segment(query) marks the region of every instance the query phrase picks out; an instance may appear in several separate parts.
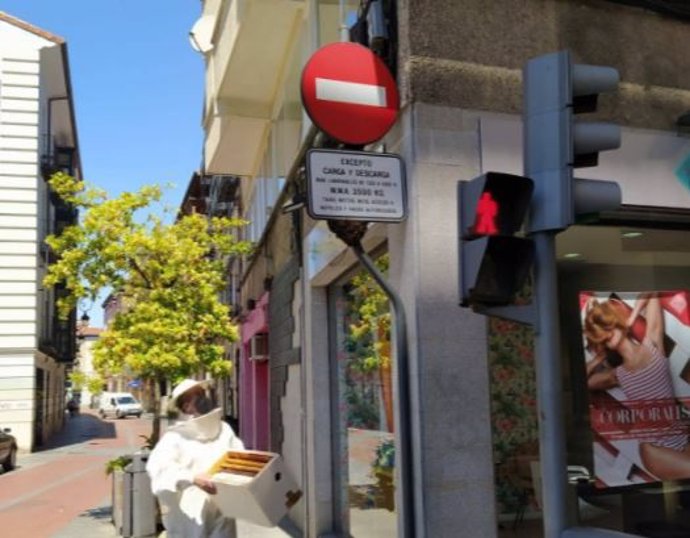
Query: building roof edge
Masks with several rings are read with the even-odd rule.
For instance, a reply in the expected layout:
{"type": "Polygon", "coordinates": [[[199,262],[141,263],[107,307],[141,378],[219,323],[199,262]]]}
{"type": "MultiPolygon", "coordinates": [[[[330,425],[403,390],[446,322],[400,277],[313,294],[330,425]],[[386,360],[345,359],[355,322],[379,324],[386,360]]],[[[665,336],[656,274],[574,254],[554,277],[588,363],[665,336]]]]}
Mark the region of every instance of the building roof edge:
{"type": "Polygon", "coordinates": [[[65,43],[65,39],[57,35],[42,29],[29,23],[10,15],[3,11],[0,11],[0,21],[10,24],[54,43],[61,45],[65,43]]]}

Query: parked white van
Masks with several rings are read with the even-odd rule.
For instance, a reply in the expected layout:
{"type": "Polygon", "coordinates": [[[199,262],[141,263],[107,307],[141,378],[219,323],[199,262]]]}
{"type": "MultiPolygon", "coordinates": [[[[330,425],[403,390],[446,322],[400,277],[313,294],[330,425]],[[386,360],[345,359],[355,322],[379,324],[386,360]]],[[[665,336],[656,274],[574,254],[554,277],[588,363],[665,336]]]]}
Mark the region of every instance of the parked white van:
{"type": "Polygon", "coordinates": [[[143,409],[140,403],[129,393],[122,392],[118,393],[110,392],[105,392],[100,396],[99,411],[99,415],[103,418],[112,417],[120,419],[132,415],[138,417],[142,417],[143,409]]]}

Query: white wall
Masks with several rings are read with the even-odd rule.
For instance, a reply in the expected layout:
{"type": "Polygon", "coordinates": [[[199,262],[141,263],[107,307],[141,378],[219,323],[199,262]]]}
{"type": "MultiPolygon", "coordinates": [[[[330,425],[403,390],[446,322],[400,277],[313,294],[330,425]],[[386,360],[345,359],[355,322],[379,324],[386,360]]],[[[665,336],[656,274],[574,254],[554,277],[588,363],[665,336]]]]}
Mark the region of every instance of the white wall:
{"type": "Polygon", "coordinates": [[[33,443],[33,425],[36,401],[35,388],[35,367],[41,367],[49,383],[46,387],[48,398],[39,402],[45,415],[43,434],[47,436],[62,425],[62,401],[65,368],[50,358],[36,352],[38,341],[38,248],[40,220],[43,203],[39,202],[45,191],[39,168],[39,151],[45,117],[42,105],[40,50],[44,47],[56,47],[55,43],[0,20],[0,426],[11,428],[21,449],[30,449],[33,443]]]}
{"type": "MultiPolygon", "coordinates": [[[[677,208],[690,208],[690,190],[683,186],[676,175],[676,170],[690,155],[690,137],[682,137],[671,131],[665,131],[624,128],[622,132],[622,140],[620,149],[600,153],[600,165],[592,168],[584,168],[576,170],[576,177],[616,181],[621,185],[624,204],[677,208]]],[[[522,174],[522,123],[520,117],[501,114],[481,113],[482,148],[482,172],[491,171],[522,174]]]]}
{"type": "MultiPolygon", "coordinates": [[[[282,399],[280,408],[282,413],[282,421],[284,434],[282,450],[287,467],[301,487],[305,492],[303,459],[304,433],[303,413],[298,411],[303,409],[302,400],[302,364],[293,364],[288,367],[285,395],[282,399]]],[[[292,336],[292,346],[298,349],[300,345],[300,313],[302,305],[300,286],[299,280],[293,284],[293,292],[292,317],[295,321],[295,330],[292,336]]],[[[291,510],[290,517],[304,530],[306,523],[304,519],[304,504],[306,500],[304,496],[291,510]]]]}
{"type": "MultiPolygon", "coordinates": [[[[89,378],[95,376],[95,371],[93,365],[93,355],[92,348],[95,342],[96,338],[92,337],[86,337],[78,343],[78,352],[77,356],[79,363],[78,370],[84,373],[89,378]]],[[[81,388],[81,406],[89,408],[93,396],[87,385],[81,388]]]]}

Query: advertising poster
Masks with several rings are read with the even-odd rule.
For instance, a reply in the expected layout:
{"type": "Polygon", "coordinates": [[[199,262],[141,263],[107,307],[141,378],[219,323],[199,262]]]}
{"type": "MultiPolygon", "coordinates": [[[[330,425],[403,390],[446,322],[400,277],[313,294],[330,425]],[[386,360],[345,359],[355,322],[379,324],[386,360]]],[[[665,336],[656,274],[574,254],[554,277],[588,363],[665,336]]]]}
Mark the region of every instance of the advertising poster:
{"type": "Polygon", "coordinates": [[[581,292],[579,297],[589,402],[590,420],[593,436],[594,468],[597,487],[605,488],[672,480],[690,479],[690,310],[688,306],[690,290],[656,292],[581,292]]]}

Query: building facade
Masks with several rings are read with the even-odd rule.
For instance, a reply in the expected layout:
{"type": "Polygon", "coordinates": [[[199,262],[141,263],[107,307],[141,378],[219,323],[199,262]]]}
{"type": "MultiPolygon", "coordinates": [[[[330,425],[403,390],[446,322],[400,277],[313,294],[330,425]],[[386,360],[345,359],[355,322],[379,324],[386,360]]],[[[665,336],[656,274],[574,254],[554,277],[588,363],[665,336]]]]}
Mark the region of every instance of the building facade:
{"type": "MultiPolygon", "coordinates": [[[[248,444],[281,452],[306,493],[290,514],[305,536],[398,536],[405,530],[415,537],[499,536],[499,522],[525,510],[538,515],[538,419],[532,330],[481,316],[458,306],[457,182],[490,171],[522,174],[522,67],[530,57],[569,48],[578,63],[616,66],[621,75],[620,91],[601,100],[601,117],[623,125],[623,148],[602,156],[600,166],[586,171],[587,178],[616,180],[623,189],[623,208],[570,228],[556,239],[563,348],[560,360],[568,463],[593,470],[599,456],[593,448],[578,301],[583,290],[631,292],[689,289],[687,230],[689,212],[687,114],[690,109],[690,78],[683,52],[690,44],[688,13],[674,2],[655,2],[664,12],[647,9],[647,2],[529,0],[518,5],[508,0],[362,2],[356,1],[206,0],[191,39],[206,62],[204,173],[241,176],[239,213],[251,222],[246,234],[258,245],[254,255],[242,262],[236,289],[242,309],[243,345],[239,350],[240,390],[253,394],[247,402],[240,397],[240,433],[248,444]],[[310,55],[324,44],[339,41],[375,2],[381,6],[387,32],[365,40],[382,55],[396,76],[403,103],[398,122],[384,139],[368,149],[401,154],[406,164],[409,213],[405,223],[370,226],[362,244],[403,298],[408,320],[411,415],[400,417],[397,404],[390,413],[389,365],[396,376],[396,350],[391,345],[390,313],[378,303],[356,258],[323,222],[313,222],[299,206],[304,196],[304,151],[333,143],[313,129],[300,104],[299,73],[310,55]],[[408,421],[412,434],[413,460],[409,468],[394,467],[400,420],[408,421]],[[392,466],[398,485],[403,472],[411,478],[413,492],[391,494],[386,473],[392,466]],[[252,362],[252,340],[258,334],[268,344],[252,362]],[[517,463],[534,462],[525,488],[517,463]]],[[[616,491],[624,500],[596,525],[641,532],[634,496],[616,491]]]]}
{"type": "Polygon", "coordinates": [[[46,291],[41,283],[52,254],[44,242],[45,237],[76,221],[76,212],[50,193],[46,180],[53,172],[61,170],[80,178],[79,152],[66,44],[62,38],[0,12],[0,296],[0,424],[11,428],[21,449],[29,450],[42,444],[46,438],[63,425],[66,373],[75,355],[75,319],[61,320],[56,316],[55,299],[60,290],[46,291]]]}
{"type": "MultiPolygon", "coordinates": [[[[93,346],[103,329],[89,326],[89,319],[83,316],[77,327],[77,338],[78,348],[75,362],[71,371],[79,371],[88,379],[94,378],[97,374],[93,364],[93,346]]],[[[78,400],[81,407],[88,409],[97,409],[99,401],[99,394],[98,390],[94,391],[94,386],[87,384],[79,389],[78,391],[72,386],[72,393],[78,392],[78,400]]]]}

